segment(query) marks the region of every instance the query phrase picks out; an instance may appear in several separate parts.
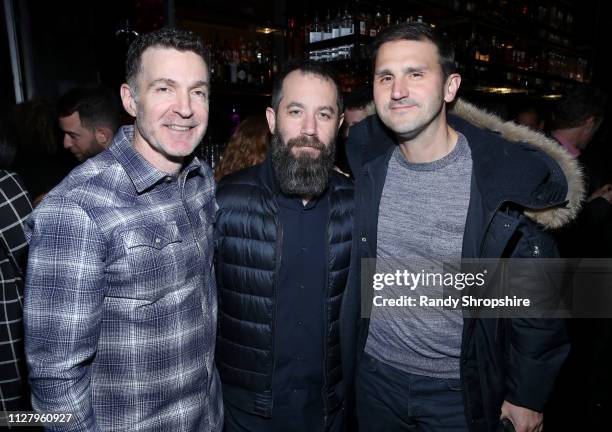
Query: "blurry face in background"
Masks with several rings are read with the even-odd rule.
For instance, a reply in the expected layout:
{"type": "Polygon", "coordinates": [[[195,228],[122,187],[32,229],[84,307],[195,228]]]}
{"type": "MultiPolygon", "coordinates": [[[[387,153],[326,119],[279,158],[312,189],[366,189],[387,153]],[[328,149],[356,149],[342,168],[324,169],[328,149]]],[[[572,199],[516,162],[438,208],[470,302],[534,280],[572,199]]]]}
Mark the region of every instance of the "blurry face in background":
{"type": "Polygon", "coordinates": [[[343,135],[346,140],[348,138],[349,132],[350,127],[366,118],[368,114],[366,106],[361,108],[348,108],[344,110],[343,135]]]}
{"type": "Polygon", "coordinates": [[[63,143],[64,148],[70,151],[79,161],[83,161],[105,149],[101,144],[97,142],[94,130],[83,126],[80,120],[79,112],[75,112],[67,117],[59,117],[59,125],[64,134],[63,143]]]}
{"type": "Polygon", "coordinates": [[[580,137],[576,145],[579,149],[584,150],[589,144],[592,140],[594,136],[597,132],[601,124],[601,119],[597,119],[591,116],[586,119],[580,127],[581,131],[580,137]]]}
{"type": "Polygon", "coordinates": [[[531,110],[526,110],[528,111],[523,111],[518,114],[515,120],[517,124],[526,126],[534,130],[543,130],[543,123],[536,112],[531,110]]]}
{"type": "Polygon", "coordinates": [[[337,100],[337,91],[333,82],[317,75],[294,70],[284,79],[282,87],[282,96],[277,112],[272,108],[267,109],[266,114],[269,126],[273,136],[271,142],[273,165],[283,193],[305,197],[318,196],[326,189],[335,156],[335,140],[342,117],[338,111],[337,100]]]}

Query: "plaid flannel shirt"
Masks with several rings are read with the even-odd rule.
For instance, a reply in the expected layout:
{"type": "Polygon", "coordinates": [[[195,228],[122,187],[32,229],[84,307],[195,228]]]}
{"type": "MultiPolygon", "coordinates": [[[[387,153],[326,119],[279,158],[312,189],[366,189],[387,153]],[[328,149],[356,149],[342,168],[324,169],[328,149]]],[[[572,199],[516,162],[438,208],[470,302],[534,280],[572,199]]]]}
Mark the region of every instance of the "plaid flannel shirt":
{"type": "Polygon", "coordinates": [[[25,360],[23,350],[23,277],[27,256],[27,244],[24,232],[24,222],[32,210],[31,201],[20,178],[14,173],[0,169],[0,411],[8,411],[26,409],[29,405],[26,388],[25,360]]]}
{"type": "Polygon", "coordinates": [[[91,431],[105,430],[174,431],[220,431],[222,427],[222,403],[218,376],[213,360],[216,330],[216,291],[212,266],[212,224],[215,210],[214,183],[210,169],[195,158],[176,176],[170,176],[154,168],[132,147],[133,126],[120,128],[110,148],[79,166],[47,196],[28,221],[30,244],[24,313],[27,352],[33,406],[37,411],[73,413],[76,421],[58,430],[91,431]]]}

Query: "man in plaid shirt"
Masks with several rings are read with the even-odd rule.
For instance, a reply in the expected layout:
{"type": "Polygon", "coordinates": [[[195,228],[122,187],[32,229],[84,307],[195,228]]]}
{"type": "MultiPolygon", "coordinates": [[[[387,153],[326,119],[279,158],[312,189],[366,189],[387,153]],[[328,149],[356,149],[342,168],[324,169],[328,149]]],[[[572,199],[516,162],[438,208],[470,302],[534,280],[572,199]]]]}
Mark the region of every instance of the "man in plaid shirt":
{"type": "Polygon", "coordinates": [[[78,167],[46,197],[28,222],[30,243],[25,302],[26,349],[34,409],[41,412],[73,413],[74,422],[55,429],[77,431],[221,431],[223,418],[218,375],[213,362],[216,325],[216,292],[212,267],[211,226],[215,209],[214,186],[211,170],[191,154],[204,135],[208,119],[209,74],[201,41],[190,33],[168,28],[139,37],[130,47],[127,58],[127,83],[120,88],[124,109],[136,118],[134,127],[121,127],[109,148],[78,167]]]}

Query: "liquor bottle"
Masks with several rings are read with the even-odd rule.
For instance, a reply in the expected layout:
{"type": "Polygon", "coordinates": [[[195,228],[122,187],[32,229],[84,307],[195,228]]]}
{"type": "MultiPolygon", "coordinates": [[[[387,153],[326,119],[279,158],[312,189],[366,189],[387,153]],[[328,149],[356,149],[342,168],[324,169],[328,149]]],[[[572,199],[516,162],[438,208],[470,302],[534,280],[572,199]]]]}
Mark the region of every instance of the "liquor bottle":
{"type": "Polygon", "coordinates": [[[326,20],[323,24],[322,26],[323,30],[322,29],[323,33],[322,40],[327,40],[332,39],[332,24],[331,13],[329,9],[328,10],[326,20]]]}
{"type": "Polygon", "coordinates": [[[355,12],[356,16],[354,21],[357,23],[359,35],[364,36],[368,36],[367,27],[367,19],[366,15],[360,6],[359,0],[355,0],[355,12]]]}
{"type": "Polygon", "coordinates": [[[319,22],[318,14],[316,12],[315,14],[312,25],[311,24],[310,39],[310,43],[317,42],[322,40],[322,31],[321,26],[319,22]]]}
{"type": "Polygon", "coordinates": [[[340,9],[338,9],[338,13],[336,17],[332,22],[332,38],[337,38],[341,36],[341,30],[343,23],[342,15],[340,9]]]}
{"type": "Polygon", "coordinates": [[[342,18],[342,22],[340,34],[341,36],[345,36],[353,34],[354,30],[353,21],[351,14],[350,15],[348,4],[346,4],[345,7],[344,13],[342,18]]]}
{"type": "Polygon", "coordinates": [[[303,41],[306,45],[310,43],[310,38],[311,24],[308,19],[306,12],[304,15],[303,37],[303,41]]]}
{"type": "Polygon", "coordinates": [[[288,18],[287,25],[286,35],[285,39],[286,45],[286,51],[289,58],[294,58],[296,55],[296,43],[298,38],[296,36],[296,20],[293,18],[288,18]]]}
{"type": "Polygon", "coordinates": [[[248,60],[246,44],[242,38],[240,38],[239,55],[239,61],[236,68],[236,80],[239,85],[243,85],[247,84],[248,80],[248,75],[249,71],[248,64],[248,60]]]}
{"type": "Polygon", "coordinates": [[[382,27],[383,19],[381,11],[381,7],[379,3],[377,6],[377,10],[372,21],[372,23],[370,27],[370,31],[369,33],[370,37],[374,37],[378,34],[382,27]]]}

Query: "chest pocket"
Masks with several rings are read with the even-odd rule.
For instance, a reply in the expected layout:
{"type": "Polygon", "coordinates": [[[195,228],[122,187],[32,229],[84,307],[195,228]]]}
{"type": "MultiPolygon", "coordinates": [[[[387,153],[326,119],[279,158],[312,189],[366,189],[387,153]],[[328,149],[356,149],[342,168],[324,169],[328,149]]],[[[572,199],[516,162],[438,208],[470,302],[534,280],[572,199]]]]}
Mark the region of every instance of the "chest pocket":
{"type": "Polygon", "coordinates": [[[179,235],[178,228],[175,221],[165,225],[156,225],[128,230],[123,233],[124,237],[124,243],[129,250],[141,247],[146,248],[153,248],[159,250],[163,249],[170,244],[177,243],[182,241],[179,235]]]}
{"type": "Polygon", "coordinates": [[[130,277],[124,281],[131,286],[130,290],[139,299],[155,301],[163,297],[167,294],[181,288],[184,284],[186,276],[186,269],[185,254],[180,234],[176,222],[172,221],[164,224],[157,224],[125,230],[121,235],[125,250],[125,257],[126,270],[130,277]]]}

